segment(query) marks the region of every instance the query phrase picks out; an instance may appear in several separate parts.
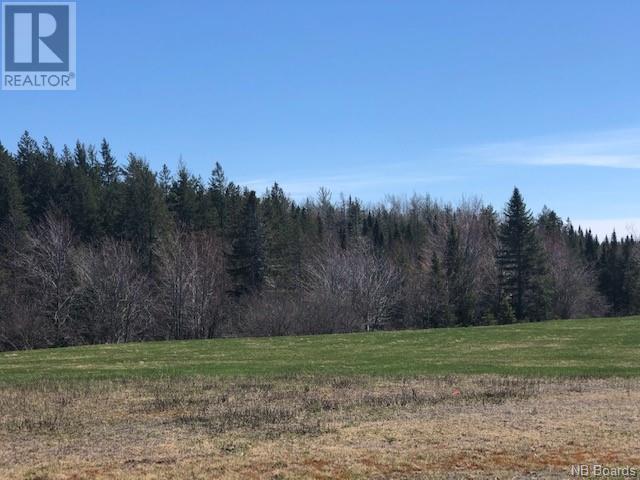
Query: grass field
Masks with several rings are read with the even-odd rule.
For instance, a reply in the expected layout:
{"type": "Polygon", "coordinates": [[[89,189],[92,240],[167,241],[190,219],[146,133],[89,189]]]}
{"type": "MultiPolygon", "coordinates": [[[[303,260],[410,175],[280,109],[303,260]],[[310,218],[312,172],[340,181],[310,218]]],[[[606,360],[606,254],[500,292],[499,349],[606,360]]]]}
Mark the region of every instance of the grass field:
{"type": "Polygon", "coordinates": [[[70,348],[0,354],[0,479],[49,480],[108,479],[290,479],[569,478],[570,465],[597,463],[612,467],[640,467],[637,440],[640,436],[640,318],[578,320],[479,328],[264,339],[233,339],[70,348]]]}
{"type": "Polygon", "coordinates": [[[616,318],[560,321],[502,326],[336,335],[167,342],[64,348],[0,354],[0,382],[63,378],[120,378],[181,375],[276,376],[287,374],[368,375],[410,376],[415,375],[486,374],[541,376],[640,376],[638,348],[640,344],[640,317],[616,318]]]}

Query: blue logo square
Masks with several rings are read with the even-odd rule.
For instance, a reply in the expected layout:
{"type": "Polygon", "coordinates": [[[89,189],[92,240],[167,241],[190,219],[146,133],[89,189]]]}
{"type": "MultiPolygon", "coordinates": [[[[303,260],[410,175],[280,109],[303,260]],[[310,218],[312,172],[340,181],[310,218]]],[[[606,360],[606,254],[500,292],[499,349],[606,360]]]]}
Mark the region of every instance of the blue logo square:
{"type": "Polygon", "coordinates": [[[5,54],[5,71],[10,72],[39,71],[69,71],[69,5],[6,5],[4,14],[5,54]]]}
{"type": "Polygon", "coordinates": [[[3,2],[2,7],[2,88],[9,90],[50,90],[59,89],[66,90],[75,89],[75,62],[76,58],[75,45],[75,2],[28,3],[24,2],[3,2]]]}

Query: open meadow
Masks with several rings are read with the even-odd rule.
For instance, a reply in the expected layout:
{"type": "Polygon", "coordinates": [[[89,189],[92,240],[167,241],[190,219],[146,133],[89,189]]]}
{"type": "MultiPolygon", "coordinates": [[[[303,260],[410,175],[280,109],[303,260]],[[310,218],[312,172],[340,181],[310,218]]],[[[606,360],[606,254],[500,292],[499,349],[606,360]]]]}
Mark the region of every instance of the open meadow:
{"type": "Polygon", "coordinates": [[[637,441],[640,436],[640,317],[559,321],[504,326],[304,337],[171,342],[66,348],[0,354],[0,479],[328,478],[568,478],[571,465],[597,463],[613,467],[640,466],[637,441]]]}

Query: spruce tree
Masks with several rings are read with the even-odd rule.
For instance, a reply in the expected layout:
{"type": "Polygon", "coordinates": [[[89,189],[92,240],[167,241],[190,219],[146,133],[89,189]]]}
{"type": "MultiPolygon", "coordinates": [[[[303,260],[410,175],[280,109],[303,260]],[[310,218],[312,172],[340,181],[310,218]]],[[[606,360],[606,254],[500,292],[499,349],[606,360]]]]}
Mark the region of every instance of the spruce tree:
{"type": "Polygon", "coordinates": [[[58,202],[57,206],[66,217],[70,219],[75,233],[79,234],[82,240],[87,241],[94,240],[102,234],[101,207],[101,193],[98,172],[93,170],[88,159],[87,151],[84,145],[78,141],[72,163],[66,160],[62,167],[61,177],[58,188],[58,202]]]}
{"type": "Polygon", "coordinates": [[[198,192],[200,188],[198,180],[190,174],[184,165],[180,164],[176,179],[173,183],[169,193],[168,202],[170,211],[173,213],[176,221],[180,226],[192,230],[198,225],[198,192]]]}
{"type": "Polygon", "coordinates": [[[594,264],[597,260],[598,251],[599,247],[597,239],[598,238],[594,238],[590,229],[588,229],[585,235],[585,241],[584,254],[587,261],[594,264]]]}
{"type": "Polygon", "coordinates": [[[78,140],[75,147],[74,153],[74,157],[75,165],[81,170],[86,173],[88,173],[90,169],[90,164],[88,158],[86,146],[78,140]]]}
{"type": "Polygon", "coordinates": [[[56,202],[56,193],[59,174],[59,168],[54,154],[52,158],[42,151],[35,140],[25,131],[19,142],[16,156],[17,168],[26,213],[31,220],[39,221],[44,215],[56,202]]]}
{"type": "Polygon", "coordinates": [[[157,183],[155,174],[151,171],[148,164],[140,158],[130,153],[128,165],[126,169],[123,191],[124,198],[121,224],[125,238],[131,240],[139,253],[143,264],[146,268],[151,269],[153,258],[153,249],[161,234],[168,227],[168,214],[161,189],[157,183]]]}
{"type": "Polygon", "coordinates": [[[381,249],[384,245],[384,236],[382,232],[378,218],[376,218],[374,222],[372,232],[373,240],[373,244],[376,249],[381,249]]]}
{"type": "Polygon", "coordinates": [[[261,211],[264,222],[265,242],[265,277],[269,285],[276,289],[285,289],[294,287],[300,270],[301,260],[301,253],[300,236],[298,232],[298,225],[295,221],[295,208],[279,185],[276,182],[264,198],[261,204],[261,211]]]}
{"type": "Polygon", "coordinates": [[[163,164],[162,168],[158,175],[158,183],[163,195],[163,198],[167,201],[169,194],[173,181],[173,176],[169,168],[166,164],[163,164]]]}
{"type": "Polygon", "coordinates": [[[265,274],[264,249],[264,235],[258,212],[258,201],[255,192],[251,191],[246,196],[239,221],[236,226],[232,243],[232,251],[228,263],[228,272],[233,280],[233,293],[237,296],[247,293],[251,293],[261,290],[265,274]]]}
{"type": "Polygon", "coordinates": [[[536,234],[534,221],[532,213],[528,210],[518,189],[514,188],[512,196],[504,209],[504,220],[499,230],[500,247],[498,253],[498,264],[500,268],[502,289],[505,294],[509,296],[516,317],[519,321],[526,320],[540,320],[545,318],[549,299],[545,276],[545,266],[542,248],[536,234]]]}
{"type": "Polygon", "coordinates": [[[225,193],[227,186],[227,181],[222,167],[220,163],[216,162],[209,181],[208,197],[210,205],[208,222],[214,229],[219,231],[224,236],[227,223],[225,208],[225,193]]]}
{"type": "Polygon", "coordinates": [[[13,159],[0,143],[0,228],[4,223],[9,223],[19,230],[26,226],[27,220],[24,210],[23,199],[19,184],[18,177],[13,159]]]}
{"type": "Polygon", "coordinates": [[[102,156],[101,170],[100,174],[103,185],[109,186],[115,183],[119,180],[120,171],[115,158],[112,154],[109,143],[103,138],[101,145],[101,158],[102,156]]]}
{"type": "Polygon", "coordinates": [[[121,229],[118,222],[121,214],[122,206],[122,192],[121,171],[106,139],[103,138],[100,151],[102,160],[100,167],[100,180],[101,186],[100,209],[100,213],[102,228],[105,233],[110,236],[115,236],[120,234],[121,229]]]}

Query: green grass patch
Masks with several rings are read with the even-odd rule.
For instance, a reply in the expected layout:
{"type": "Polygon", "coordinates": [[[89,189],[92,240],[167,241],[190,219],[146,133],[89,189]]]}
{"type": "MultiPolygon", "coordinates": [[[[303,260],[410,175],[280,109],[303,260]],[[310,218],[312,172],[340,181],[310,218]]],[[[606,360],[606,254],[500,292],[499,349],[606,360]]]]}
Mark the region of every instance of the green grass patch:
{"type": "Polygon", "coordinates": [[[139,343],[79,347],[0,353],[0,382],[19,382],[43,379],[105,379],[180,375],[279,376],[290,374],[368,375],[403,376],[461,374],[495,374],[537,376],[587,376],[600,377],[640,375],[640,317],[568,320],[501,326],[290,337],[222,339],[139,343]]]}

